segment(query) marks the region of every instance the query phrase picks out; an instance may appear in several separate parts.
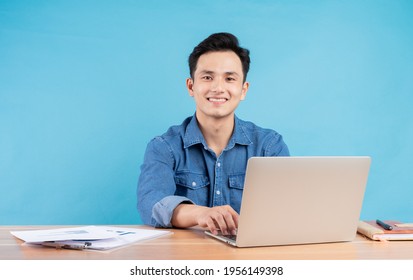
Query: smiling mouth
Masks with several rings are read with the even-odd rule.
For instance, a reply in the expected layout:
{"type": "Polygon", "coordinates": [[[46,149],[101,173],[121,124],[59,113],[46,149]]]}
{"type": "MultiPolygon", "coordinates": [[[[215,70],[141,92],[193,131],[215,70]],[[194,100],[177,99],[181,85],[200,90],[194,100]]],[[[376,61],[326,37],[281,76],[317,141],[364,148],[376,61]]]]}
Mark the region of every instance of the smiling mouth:
{"type": "Polygon", "coordinates": [[[207,97],[208,101],[216,103],[222,103],[227,101],[229,99],[223,98],[208,98],[207,97]]]}

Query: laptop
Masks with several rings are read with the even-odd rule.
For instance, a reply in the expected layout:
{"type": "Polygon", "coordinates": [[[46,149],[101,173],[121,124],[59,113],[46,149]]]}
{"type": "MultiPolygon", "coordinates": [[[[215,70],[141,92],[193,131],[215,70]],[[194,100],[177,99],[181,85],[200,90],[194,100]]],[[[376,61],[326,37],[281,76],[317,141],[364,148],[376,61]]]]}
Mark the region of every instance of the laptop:
{"type": "Polygon", "coordinates": [[[324,157],[253,157],[248,160],[237,232],[236,236],[213,235],[210,231],[205,231],[208,235],[234,246],[245,247],[286,245],[337,242],[350,241],[355,238],[370,167],[371,158],[366,156],[348,157],[324,157]]]}

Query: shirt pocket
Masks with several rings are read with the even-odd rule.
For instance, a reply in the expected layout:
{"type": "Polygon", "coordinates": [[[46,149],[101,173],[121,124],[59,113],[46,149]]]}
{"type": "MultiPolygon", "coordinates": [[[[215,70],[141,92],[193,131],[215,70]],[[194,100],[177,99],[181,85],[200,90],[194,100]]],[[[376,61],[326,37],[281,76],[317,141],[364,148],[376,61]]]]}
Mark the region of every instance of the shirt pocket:
{"type": "Polygon", "coordinates": [[[210,183],[209,179],[206,175],[188,172],[180,172],[175,174],[175,178],[176,190],[175,195],[187,197],[188,198],[198,205],[209,206],[208,202],[209,200],[209,187],[210,183]]]}
{"type": "Polygon", "coordinates": [[[239,214],[241,203],[243,190],[244,188],[245,173],[241,174],[233,175],[229,175],[229,182],[230,200],[230,204],[239,214]]]}

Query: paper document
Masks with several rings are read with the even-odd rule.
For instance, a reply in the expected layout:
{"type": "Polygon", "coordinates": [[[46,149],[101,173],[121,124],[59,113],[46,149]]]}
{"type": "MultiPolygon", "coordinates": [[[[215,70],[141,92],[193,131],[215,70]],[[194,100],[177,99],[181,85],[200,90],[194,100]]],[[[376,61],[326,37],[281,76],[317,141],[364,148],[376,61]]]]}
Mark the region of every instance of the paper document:
{"type": "Polygon", "coordinates": [[[92,244],[87,248],[98,250],[105,250],[119,247],[136,242],[155,238],[169,234],[173,232],[162,230],[140,229],[129,228],[109,227],[102,227],[108,232],[116,233],[117,236],[113,238],[97,240],[90,243],[92,244]]]}
{"type": "Polygon", "coordinates": [[[66,228],[43,230],[11,231],[11,234],[29,244],[49,246],[58,248],[79,249],[83,249],[106,250],[123,246],[136,242],[159,237],[171,233],[170,231],[160,230],[144,229],[128,228],[104,226],[84,226],[86,227],[66,228]]]}
{"type": "Polygon", "coordinates": [[[86,227],[67,228],[63,228],[44,230],[13,231],[10,233],[18,238],[30,243],[37,242],[52,241],[75,240],[95,240],[108,238],[112,238],[118,235],[114,232],[107,231],[99,227],[95,226],[84,226],[86,227]]]}

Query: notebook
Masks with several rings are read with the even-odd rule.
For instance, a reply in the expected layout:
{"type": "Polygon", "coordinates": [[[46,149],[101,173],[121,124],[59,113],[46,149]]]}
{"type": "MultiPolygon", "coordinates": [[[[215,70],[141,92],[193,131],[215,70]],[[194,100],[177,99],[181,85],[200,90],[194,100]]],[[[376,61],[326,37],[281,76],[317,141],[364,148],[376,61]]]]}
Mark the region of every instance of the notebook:
{"type": "Polygon", "coordinates": [[[248,160],[237,232],[236,241],[221,235],[216,236],[206,230],[208,235],[238,247],[268,246],[352,241],[356,234],[371,161],[370,157],[365,156],[349,157],[331,157],[253,157],[248,160]]]}

